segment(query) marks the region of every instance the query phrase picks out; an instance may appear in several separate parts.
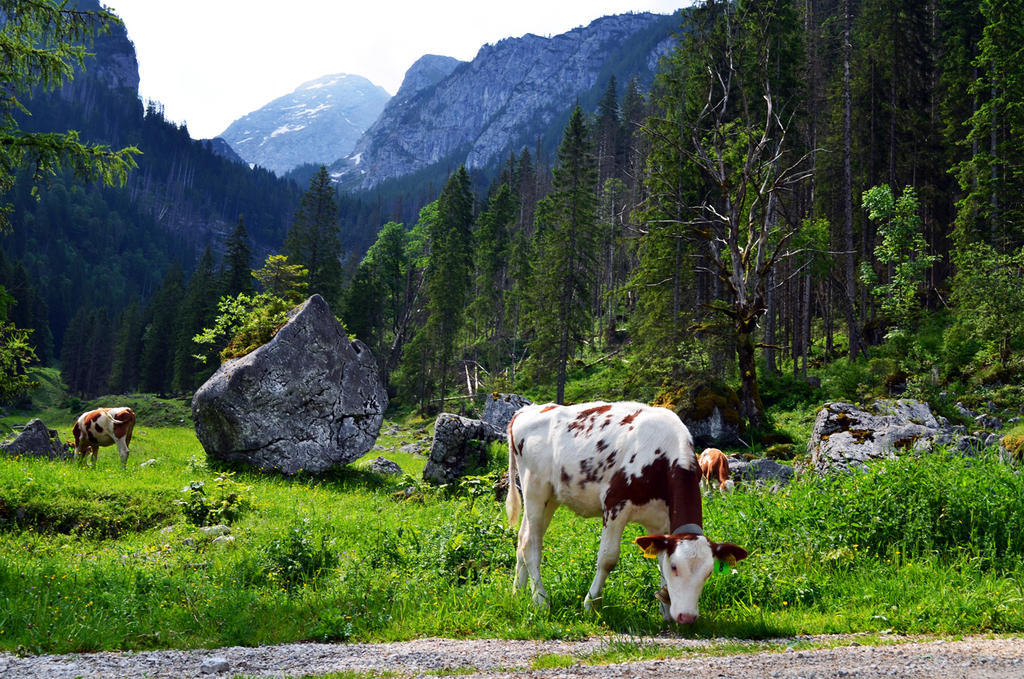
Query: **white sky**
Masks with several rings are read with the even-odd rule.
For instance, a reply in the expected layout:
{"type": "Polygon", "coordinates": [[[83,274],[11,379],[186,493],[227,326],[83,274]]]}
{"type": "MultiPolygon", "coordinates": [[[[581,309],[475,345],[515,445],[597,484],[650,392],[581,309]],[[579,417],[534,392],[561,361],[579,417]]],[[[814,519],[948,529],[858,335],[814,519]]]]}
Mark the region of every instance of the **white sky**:
{"type": "Polygon", "coordinates": [[[439,54],[469,61],[484,44],[529,33],[545,36],[560,34],[605,15],[646,11],[667,14],[688,3],[684,0],[359,0],[176,0],[167,3],[150,0],[103,0],[124,22],[139,58],[141,97],[163,103],[168,120],[187,123],[192,138],[208,138],[220,134],[235,120],[314,78],[335,73],[362,75],[394,95],[411,63],[425,54],[439,54]]]}

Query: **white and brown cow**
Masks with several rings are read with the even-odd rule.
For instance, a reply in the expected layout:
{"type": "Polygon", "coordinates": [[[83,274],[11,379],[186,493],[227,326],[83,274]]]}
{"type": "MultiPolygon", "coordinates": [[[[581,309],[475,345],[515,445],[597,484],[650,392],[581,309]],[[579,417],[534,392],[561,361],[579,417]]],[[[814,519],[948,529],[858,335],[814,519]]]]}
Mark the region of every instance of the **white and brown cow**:
{"type": "Polygon", "coordinates": [[[512,526],[523,512],[517,547],[516,587],[525,588],[529,577],[536,603],[545,603],[546,597],[540,574],[542,539],[557,506],[564,505],[583,517],[602,516],[603,524],[596,574],[584,602],[588,609],[599,601],[606,578],[618,562],[622,532],[629,522],[639,522],[650,534],[636,539],[646,555],[658,558],[662,579],[662,613],[666,620],[687,624],[698,617],[698,599],[716,559],[733,562],[746,557],[746,550],[733,544],[712,542],[703,535],[699,469],[689,431],[672,411],[637,403],[596,403],[565,406],[551,404],[526,406],[517,412],[508,426],[509,458],[509,491],[506,508],[512,526]],[[522,489],[522,498],[515,482],[517,472],[522,489]]]}
{"type": "Polygon", "coordinates": [[[709,489],[716,480],[720,491],[725,492],[734,488],[734,483],[730,479],[730,472],[728,460],[723,452],[716,448],[706,448],[701,454],[698,459],[703,482],[709,489]]]}
{"type": "Polygon", "coordinates": [[[91,451],[91,461],[95,466],[100,446],[116,445],[120,455],[122,468],[126,468],[126,464],[129,454],[129,447],[136,419],[133,410],[127,407],[117,407],[113,408],[101,408],[86,412],[79,416],[73,428],[75,443],[75,455],[83,464],[91,451]]]}

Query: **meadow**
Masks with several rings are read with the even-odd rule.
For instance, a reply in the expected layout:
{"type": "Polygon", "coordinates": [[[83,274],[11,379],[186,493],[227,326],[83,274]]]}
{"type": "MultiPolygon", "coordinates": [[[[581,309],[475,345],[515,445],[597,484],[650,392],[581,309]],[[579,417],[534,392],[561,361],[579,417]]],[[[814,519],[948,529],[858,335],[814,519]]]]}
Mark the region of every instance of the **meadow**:
{"type": "MultiPolygon", "coordinates": [[[[418,481],[426,458],[400,452],[403,444],[429,436],[430,422],[409,417],[384,422],[378,450],[346,468],[323,477],[278,477],[210,467],[181,404],[141,398],[131,403],[140,414],[127,471],[122,471],[113,448],[102,448],[97,468],[80,468],[70,462],[0,458],[0,650],[23,653],[258,645],[299,640],[386,641],[424,637],[575,638],[612,633],[762,639],[803,634],[866,632],[949,635],[1024,631],[1024,478],[992,453],[969,459],[940,453],[889,461],[863,473],[833,478],[802,477],[785,489],[772,491],[743,485],[727,496],[715,494],[705,500],[705,528],[710,538],[744,545],[751,555],[728,575],[713,575],[705,586],[698,623],[684,629],[663,624],[656,605],[657,566],[628,543],[608,583],[603,610],[588,614],[581,603],[593,574],[601,523],[559,510],[546,537],[542,572],[551,602],[550,609],[535,608],[527,595],[512,592],[515,538],[490,484],[506,463],[503,446],[492,446],[490,467],[456,485],[435,488],[418,481]],[[369,471],[367,462],[380,454],[399,463],[408,474],[395,478],[369,471]],[[232,540],[220,540],[199,530],[202,524],[228,524],[232,540]]],[[[44,421],[67,438],[74,415],[68,408],[43,412],[44,421]]],[[[34,413],[19,413],[0,422],[21,425],[34,413]]],[[[628,542],[642,533],[636,525],[624,535],[628,542]]]]}

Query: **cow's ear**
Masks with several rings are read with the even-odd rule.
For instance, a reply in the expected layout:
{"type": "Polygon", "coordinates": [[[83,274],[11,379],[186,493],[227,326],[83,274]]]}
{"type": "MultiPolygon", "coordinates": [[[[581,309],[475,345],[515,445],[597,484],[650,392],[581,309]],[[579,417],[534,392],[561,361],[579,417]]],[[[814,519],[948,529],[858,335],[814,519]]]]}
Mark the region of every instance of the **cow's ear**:
{"type": "Polygon", "coordinates": [[[643,551],[644,556],[650,558],[657,558],[659,552],[668,550],[670,541],[669,536],[656,534],[642,536],[635,539],[635,542],[643,551]]]}
{"type": "Polygon", "coordinates": [[[733,565],[738,561],[747,558],[748,552],[743,548],[732,543],[724,542],[721,543],[711,542],[710,545],[715,559],[733,565]]]}

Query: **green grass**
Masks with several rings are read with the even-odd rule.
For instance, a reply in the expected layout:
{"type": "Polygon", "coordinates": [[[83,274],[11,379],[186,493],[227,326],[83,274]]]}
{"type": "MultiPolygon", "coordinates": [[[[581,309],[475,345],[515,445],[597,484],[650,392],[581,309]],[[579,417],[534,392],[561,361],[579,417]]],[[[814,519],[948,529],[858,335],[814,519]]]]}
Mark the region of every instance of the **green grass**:
{"type": "MultiPolygon", "coordinates": [[[[642,637],[668,632],[694,638],[725,637],[756,640],[801,634],[897,632],[946,635],[1024,631],[1024,479],[993,459],[963,459],[938,455],[888,462],[867,473],[822,480],[802,479],[780,493],[746,489],[705,501],[705,526],[711,538],[743,544],[752,555],[728,576],[714,576],[703,590],[699,622],[683,629],[663,625],[653,596],[659,582],[655,565],[630,544],[642,531],[634,525],[626,533],[619,568],[610,576],[601,613],[585,613],[581,601],[592,578],[601,522],[558,511],[546,538],[543,571],[551,608],[534,608],[527,595],[512,593],[515,534],[505,523],[503,504],[476,483],[438,490],[417,483],[424,457],[398,452],[402,442],[423,439],[425,421],[403,421],[363,460],[323,478],[285,478],[211,469],[190,427],[148,426],[140,417],[127,472],[109,447],[101,450],[97,468],[26,459],[0,459],[0,650],[32,653],[264,644],[300,640],[392,641],[426,636],[572,639],[613,633],[642,637]],[[194,500],[216,514],[230,493],[231,543],[216,543],[187,520],[182,501],[194,500]],[[363,468],[377,454],[396,460],[413,477],[385,478],[363,468]]],[[[662,651],[628,644],[603,651],[601,658],[644,656],[662,651]]],[[[500,450],[492,448],[492,470],[502,466],[500,450]]]]}

